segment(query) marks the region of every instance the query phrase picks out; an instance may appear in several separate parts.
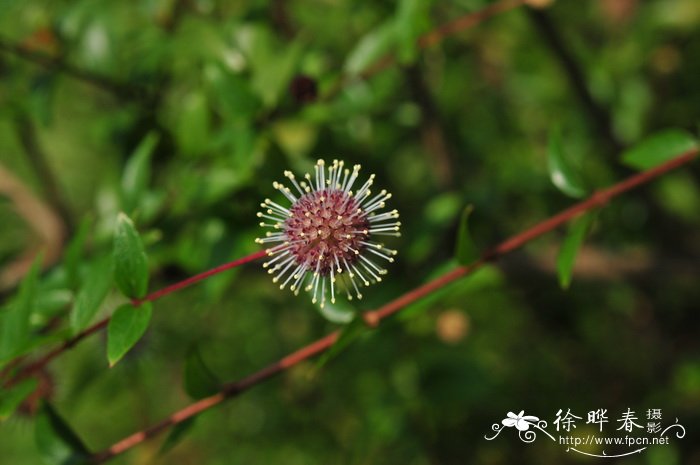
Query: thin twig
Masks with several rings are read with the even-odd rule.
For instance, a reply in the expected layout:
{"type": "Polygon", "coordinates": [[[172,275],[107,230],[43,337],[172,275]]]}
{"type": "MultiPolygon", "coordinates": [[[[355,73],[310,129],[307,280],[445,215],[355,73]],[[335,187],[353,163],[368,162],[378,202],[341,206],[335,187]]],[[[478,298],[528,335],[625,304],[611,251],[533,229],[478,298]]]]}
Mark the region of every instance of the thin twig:
{"type": "Polygon", "coordinates": [[[16,116],[16,130],[21,144],[29,161],[42,185],[46,200],[60,215],[66,228],[65,235],[70,236],[74,230],[73,217],[68,204],[61,190],[51,167],[48,162],[48,156],[40,145],[38,135],[34,123],[24,114],[20,114],[16,116]]]}
{"type": "MultiPolygon", "coordinates": [[[[266,250],[262,250],[249,255],[217,267],[156,291],[140,299],[132,299],[131,303],[135,306],[139,306],[145,302],[151,302],[203,280],[214,275],[244,264],[254,261],[267,256],[266,250]]],[[[45,366],[55,358],[89,336],[103,329],[108,325],[110,318],[107,317],[82,331],[64,342],[38,359],[20,369],[18,372],[7,384],[11,384],[25,378],[45,366]]]]}
{"type": "Polygon", "coordinates": [[[420,126],[424,150],[431,159],[430,165],[433,169],[434,174],[439,185],[444,189],[453,187],[454,181],[454,172],[453,161],[455,157],[448,141],[448,134],[443,117],[419,66],[413,65],[405,68],[404,73],[410,92],[423,113],[420,126]]]}
{"type": "MultiPolygon", "coordinates": [[[[421,49],[426,49],[438,44],[447,37],[458,33],[475,26],[488,19],[499,14],[516,8],[525,4],[525,0],[500,0],[481,9],[475,12],[468,13],[438,27],[425,34],[418,39],[417,46],[421,49]]],[[[393,55],[389,54],[384,56],[371,65],[359,75],[359,79],[366,80],[393,65],[397,62],[393,55]]],[[[335,96],[350,82],[357,78],[342,75],[326,92],[321,99],[328,100],[335,96]]]]}
{"type": "Polygon", "coordinates": [[[120,82],[104,75],[82,69],[60,59],[35,51],[14,43],[6,38],[0,37],[0,51],[17,57],[36,64],[48,69],[57,71],[92,85],[103,90],[113,93],[120,97],[132,100],[147,100],[151,92],[144,87],[131,83],[120,82]]]}
{"type": "Polygon", "coordinates": [[[550,18],[547,12],[535,9],[526,9],[529,17],[545,43],[561,66],[573,90],[580,102],[591,124],[602,138],[608,145],[612,153],[620,153],[623,148],[623,144],[614,133],[611,116],[607,110],[595,100],[589,89],[584,72],[578,63],[573,53],[567,48],[566,41],[560,33],[556,25],[550,18]]]}
{"type": "MultiPolygon", "coordinates": [[[[693,149],[657,167],[632,176],[606,189],[596,192],[587,199],[545,220],[489,249],[479,258],[469,265],[460,266],[372,311],[364,313],[363,318],[368,325],[375,327],[382,321],[425,296],[473,272],[486,264],[521,247],[525,244],[551,231],[591,209],[603,206],[615,197],[652,180],[695,159],[698,155],[698,149],[693,149]]],[[[303,361],[320,354],[331,347],[339,337],[340,331],[335,331],[268,366],[238,381],[224,385],[218,393],[200,400],[174,413],[164,420],[148,428],[130,435],[102,451],[93,454],[91,458],[93,464],[103,463],[153,437],[165,429],[178,424],[203,412],[298,364],[303,361]]]]}
{"type": "Polygon", "coordinates": [[[421,48],[427,48],[437,44],[447,37],[453,35],[477,25],[489,18],[499,14],[516,8],[525,4],[527,0],[502,0],[491,4],[478,11],[464,15],[454,20],[444,24],[424,35],[420,38],[418,43],[421,48]]]}

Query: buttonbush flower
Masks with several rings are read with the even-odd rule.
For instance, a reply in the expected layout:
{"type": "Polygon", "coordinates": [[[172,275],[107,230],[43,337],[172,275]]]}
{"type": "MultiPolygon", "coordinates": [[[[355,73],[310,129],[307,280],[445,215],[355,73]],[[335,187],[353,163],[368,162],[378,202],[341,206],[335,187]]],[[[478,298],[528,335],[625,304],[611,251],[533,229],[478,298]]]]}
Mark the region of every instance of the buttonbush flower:
{"type": "Polygon", "coordinates": [[[344,162],[335,160],[328,168],[323,160],[317,160],[314,179],[307,173],[304,180],[297,180],[291,171],[283,172],[294,190],[275,181],[272,186],[281,192],[292,205],[287,207],[267,199],[260,206],[264,209],[256,215],[264,220],[259,225],[272,229],[262,238],[255,239],[259,244],[277,244],[267,249],[269,260],[263,264],[270,274],[274,274],[273,282],[281,282],[280,289],[287,287],[297,295],[302,288],[311,293],[313,303],[319,302],[322,309],[328,299],[334,304],[336,299],[336,286],[343,288],[351,301],[354,295],[359,299],[363,298],[358,286],[380,281],[386,270],[374,262],[381,260],[392,262],[397,252],[374,240],[375,236],[401,236],[398,210],[382,212],[392,195],[383,189],[374,196],[370,190],[375,176],[371,175],[366,182],[354,191],[361,165],[355,165],[351,170],[344,167],[344,162]]]}

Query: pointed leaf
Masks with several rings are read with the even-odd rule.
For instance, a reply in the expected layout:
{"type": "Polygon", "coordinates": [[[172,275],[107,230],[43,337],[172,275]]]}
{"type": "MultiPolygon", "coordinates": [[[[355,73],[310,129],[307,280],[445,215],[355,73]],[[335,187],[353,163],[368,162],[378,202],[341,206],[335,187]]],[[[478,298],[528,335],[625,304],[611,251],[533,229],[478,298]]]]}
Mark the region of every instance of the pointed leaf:
{"type": "Polygon", "coordinates": [[[420,36],[430,28],[430,16],[429,12],[432,5],[432,1],[426,0],[400,0],[395,18],[396,22],[396,41],[398,58],[400,63],[404,64],[413,62],[417,59],[419,47],[418,41],[420,36]]]}
{"type": "Polygon", "coordinates": [[[560,129],[554,129],[550,132],[548,151],[548,167],[551,180],[558,189],[565,194],[571,197],[580,198],[586,195],[587,191],[583,184],[580,177],[571,164],[565,153],[560,129]]]}
{"type": "Polygon", "coordinates": [[[463,210],[460,220],[458,231],[457,241],[455,253],[458,263],[463,266],[471,263],[479,257],[478,250],[473,240],[469,231],[468,219],[473,211],[474,207],[470,205],[463,210]]]}
{"type": "Polygon", "coordinates": [[[343,324],[347,324],[351,322],[355,316],[355,311],[340,302],[332,303],[327,302],[323,307],[319,306],[318,309],[322,316],[332,323],[343,324]]]}
{"type": "Polygon", "coordinates": [[[142,241],[131,220],[127,215],[121,212],[118,216],[114,242],[114,255],[115,279],[121,291],[130,298],[140,298],[145,295],[148,284],[148,269],[147,258],[142,241]]]}
{"type": "Polygon", "coordinates": [[[698,141],[689,133],[680,129],[667,129],[646,138],[623,153],[622,160],[627,165],[640,170],[645,170],[656,166],[698,146],[698,141]]]}
{"type": "Polygon", "coordinates": [[[152,306],[150,302],[146,302],[137,307],[130,304],[123,305],[116,310],[109,321],[108,328],[108,335],[107,354],[110,367],[114,366],[138,341],[144,334],[150,322],[152,311],[152,306]]]}
{"type": "Polygon", "coordinates": [[[178,106],[178,111],[173,124],[174,128],[175,136],[180,152],[186,155],[197,156],[207,151],[211,142],[212,130],[211,114],[207,95],[202,91],[198,89],[183,95],[178,106]]]}
{"type": "Polygon", "coordinates": [[[66,247],[64,255],[64,261],[68,279],[69,285],[72,290],[77,290],[80,284],[79,267],[92,222],[92,217],[86,215],[81,221],[76,233],[66,247]]]}
{"type": "Polygon", "coordinates": [[[165,454],[178,444],[192,428],[195,424],[196,417],[190,417],[174,426],[163,443],[159,451],[159,454],[165,454]]]}
{"type": "Polygon", "coordinates": [[[561,246],[557,259],[557,269],[560,286],[564,289],[568,289],[572,280],[573,269],[578,252],[583,243],[596,215],[594,212],[588,212],[579,218],[573,221],[561,246]]]}
{"type": "Polygon", "coordinates": [[[331,347],[322,354],[317,363],[315,368],[318,370],[339,354],[353,342],[370,331],[364,321],[361,317],[356,317],[351,323],[343,327],[337,340],[331,347]]]}
{"type": "Polygon", "coordinates": [[[150,132],[143,139],[134,151],[125,167],[122,178],[122,191],[123,207],[125,211],[132,212],[137,205],[147,188],[150,177],[150,160],[159,140],[159,136],[154,132],[150,132]]]}
{"type": "Polygon", "coordinates": [[[193,347],[188,354],[185,363],[184,379],[185,389],[188,395],[195,399],[200,399],[214,394],[220,390],[221,382],[206,365],[198,349],[193,347]]]}
{"type": "Polygon", "coordinates": [[[39,254],[35,259],[29,271],[21,283],[17,296],[0,314],[0,362],[17,356],[30,342],[30,317],[34,307],[37,289],[37,282],[42,260],[42,254],[39,254]]]}
{"type": "Polygon", "coordinates": [[[88,326],[92,319],[99,309],[101,304],[104,300],[112,284],[112,274],[111,263],[105,263],[107,260],[101,260],[91,267],[90,273],[88,277],[77,295],[75,303],[70,315],[71,327],[75,335],[88,326]]]}
{"type": "Polygon", "coordinates": [[[49,404],[44,404],[36,419],[35,428],[35,440],[39,451],[44,462],[48,465],[76,465],[88,463],[89,452],[79,437],[49,404]]]}
{"type": "Polygon", "coordinates": [[[0,421],[3,421],[10,417],[20,405],[36,388],[38,383],[36,378],[30,378],[22,381],[15,385],[8,388],[4,388],[0,393],[0,421]]]}
{"type": "Polygon", "coordinates": [[[361,39],[350,53],[346,60],[344,67],[345,71],[351,75],[359,75],[371,65],[389,51],[395,40],[395,24],[391,21],[380,26],[368,33],[361,39]]]}

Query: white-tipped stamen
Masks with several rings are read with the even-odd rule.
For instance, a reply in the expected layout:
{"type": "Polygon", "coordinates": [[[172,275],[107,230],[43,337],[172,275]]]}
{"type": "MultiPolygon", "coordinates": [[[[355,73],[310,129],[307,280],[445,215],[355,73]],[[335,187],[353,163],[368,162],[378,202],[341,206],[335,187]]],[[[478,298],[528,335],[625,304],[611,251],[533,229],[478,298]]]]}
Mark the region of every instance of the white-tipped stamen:
{"type": "Polygon", "coordinates": [[[389,262],[394,260],[395,250],[387,249],[380,243],[371,240],[373,235],[399,236],[398,211],[381,212],[391,195],[384,189],[375,194],[370,190],[376,176],[372,175],[356,190],[352,189],[359,177],[360,165],[354,165],[351,169],[345,168],[345,162],[335,159],[327,165],[321,158],[314,166],[314,179],[307,173],[299,181],[291,171],[285,171],[284,176],[289,180],[290,188],[278,182],[272,184],[293,205],[289,209],[267,198],[261,205],[263,211],[258,213],[261,227],[268,229],[264,236],[255,240],[260,244],[276,244],[265,251],[270,258],[263,265],[283,289],[288,286],[295,295],[302,289],[312,293],[312,302],[326,306],[327,281],[330,286],[330,302],[335,303],[335,284],[340,281],[349,300],[353,298],[352,287],[357,298],[362,298],[355,275],[365,287],[378,280],[387,272],[369,259],[366,251],[389,262]]]}
{"type": "Polygon", "coordinates": [[[394,258],[379,251],[372,248],[368,248],[367,250],[372,253],[378,256],[383,258],[391,263],[395,262],[394,261],[394,258]]]}
{"type": "Polygon", "coordinates": [[[334,288],[336,279],[335,278],[334,273],[332,268],[331,267],[330,273],[331,277],[330,281],[331,297],[331,303],[335,303],[335,295],[334,288]]]}

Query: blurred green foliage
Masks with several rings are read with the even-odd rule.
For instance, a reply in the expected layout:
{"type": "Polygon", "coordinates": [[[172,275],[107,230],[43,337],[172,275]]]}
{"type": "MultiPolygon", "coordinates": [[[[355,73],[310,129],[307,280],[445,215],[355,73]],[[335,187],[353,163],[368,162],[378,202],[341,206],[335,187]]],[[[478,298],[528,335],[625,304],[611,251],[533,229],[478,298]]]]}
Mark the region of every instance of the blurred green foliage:
{"type": "MultiPolygon", "coordinates": [[[[219,1],[212,0],[78,1],[0,0],[0,253],[5,319],[22,327],[0,342],[31,332],[35,345],[48,344],[112,312],[125,301],[115,290],[105,292],[95,274],[108,273],[119,211],[133,218],[149,260],[136,264],[135,283],[120,286],[140,296],[147,265],[152,290],[257,250],[253,241],[260,233],[254,212],[286,168],[302,174],[321,156],[360,164],[394,194],[391,203],[401,212],[403,236],[390,244],[401,251],[383,284],[367,289],[356,310],[371,310],[450,268],[463,207],[474,204],[468,230],[480,250],[559,211],[571,202],[550,183],[547,140],[556,126],[567,167],[597,189],[631,173],[620,161],[620,150],[668,126],[696,133],[700,103],[700,4],[695,0],[561,0],[539,14],[520,7],[422,50],[415,39],[433,28],[492,3],[485,0],[375,2],[363,0],[219,1]],[[39,198],[65,225],[65,232],[48,226],[46,211],[20,209],[27,192],[39,198]],[[38,280],[15,265],[43,248],[49,263],[38,280]],[[366,80],[360,75],[388,52],[396,61],[366,80]],[[598,113],[576,92],[576,80],[582,80],[598,113]],[[20,181],[25,191],[12,190],[9,174],[20,181]],[[74,302],[83,306],[79,317],[69,315],[74,302]],[[52,60],[38,64],[27,53],[52,60]]],[[[525,410],[551,422],[560,407],[579,413],[607,407],[612,417],[627,409],[663,408],[665,422],[677,417],[687,430],[686,438],[626,459],[625,464],[700,463],[700,346],[698,342],[700,257],[698,163],[616,200],[599,213],[566,292],[557,283],[556,253],[564,235],[552,234],[413,305],[376,330],[352,331],[346,348],[322,363],[307,362],[188,423],[178,443],[153,440],[114,460],[115,464],[166,463],[354,464],[577,463],[581,460],[542,440],[528,446],[511,437],[488,442],[483,438],[507,411],[525,410]]],[[[205,388],[188,389],[183,374],[197,346],[196,369],[223,381],[243,377],[335,328],[309,301],[278,290],[261,267],[252,263],[155,302],[148,333],[120,363],[108,370],[105,334],[86,339],[40,373],[37,392],[50,401],[90,449],[98,450],[169,415],[205,388]]],[[[50,441],[38,450],[28,430],[61,422],[58,413],[31,398],[0,429],[0,464],[35,464],[43,455],[71,455],[60,443],[50,441]]]]}

